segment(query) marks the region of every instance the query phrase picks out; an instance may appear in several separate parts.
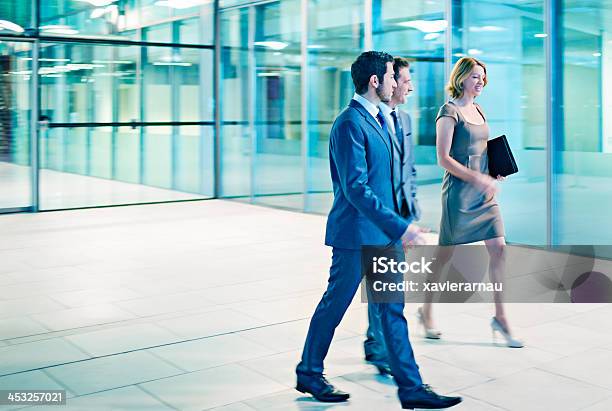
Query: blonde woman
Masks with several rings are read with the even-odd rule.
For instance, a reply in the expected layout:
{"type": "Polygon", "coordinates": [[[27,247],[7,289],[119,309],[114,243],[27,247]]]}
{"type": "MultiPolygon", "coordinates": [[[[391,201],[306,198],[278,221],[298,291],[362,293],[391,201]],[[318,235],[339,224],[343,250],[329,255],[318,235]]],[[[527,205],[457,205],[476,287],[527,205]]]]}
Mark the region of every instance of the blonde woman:
{"type": "MultiPolygon", "coordinates": [[[[487,83],[486,67],[483,63],[473,57],[463,57],[454,66],[447,86],[451,99],[440,108],[436,121],[436,141],[438,162],[445,170],[442,189],[442,215],[439,242],[439,246],[450,246],[484,241],[489,255],[489,274],[492,282],[501,282],[505,263],[505,249],[504,228],[499,206],[495,197],[498,189],[496,179],[489,176],[486,150],[489,137],[489,128],[483,109],[474,101],[482,92],[487,83]]],[[[495,314],[491,322],[493,333],[498,332],[504,337],[509,347],[519,348],[524,345],[521,341],[513,337],[505,313],[501,293],[494,293],[495,314]]],[[[439,339],[442,334],[433,327],[431,294],[418,312],[419,318],[425,330],[427,338],[439,339]]],[[[447,250],[443,259],[449,258],[451,253],[447,250]]],[[[497,180],[503,179],[498,175],[497,180]]]]}

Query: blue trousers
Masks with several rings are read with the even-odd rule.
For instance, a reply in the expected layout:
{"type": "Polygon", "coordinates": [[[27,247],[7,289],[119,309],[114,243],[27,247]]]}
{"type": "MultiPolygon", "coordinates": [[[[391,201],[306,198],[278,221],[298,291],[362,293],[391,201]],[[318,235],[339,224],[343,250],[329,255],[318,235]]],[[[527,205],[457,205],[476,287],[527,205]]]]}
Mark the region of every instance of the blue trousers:
{"type": "MultiPolygon", "coordinates": [[[[358,288],[362,278],[361,259],[361,250],[350,250],[333,248],[332,261],[328,286],[312,317],[301,359],[296,370],[298,378],[316,377],[323,374],[323,363],[328,351],[336,328],[340,323],[358,288]]],[[[403,313],[404,303],[370,303],[369,307],[376,319],[380,321],[380,333],[385,343],[388,362],[398,388],[398,393],[401,400],[408,397],[410,393],[422,385],[422,381],[409,339],[407,323],[403,313]]]]}
{"type": "Polygon", "coordinates": [[[366,339],[364,342],[365,359],[373,364],[385,365],[389,363],[387,350],[382,330],[381,320],[379,310],[376,309],[375,304],[369,303],[368,306],[368,326],[366,334],[366,339]]]}

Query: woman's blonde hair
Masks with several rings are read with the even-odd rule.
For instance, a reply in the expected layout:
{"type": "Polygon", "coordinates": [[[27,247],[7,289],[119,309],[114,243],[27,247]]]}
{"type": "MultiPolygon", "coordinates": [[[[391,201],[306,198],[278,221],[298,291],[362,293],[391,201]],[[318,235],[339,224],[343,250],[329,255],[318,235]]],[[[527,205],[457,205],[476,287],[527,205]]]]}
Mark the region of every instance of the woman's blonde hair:
{"type": "Polygon", "coordinates": [[[451,73],[447,88],[449,93],[452,98],[460,98],[463,94],[463,81],[468,78],[473,69],[477,65],[483,68],[485,74],[484,79],[484,85],[487,86],[486,66],[480,61],[472,57],[463,57],[457,61],[451,73]]]}

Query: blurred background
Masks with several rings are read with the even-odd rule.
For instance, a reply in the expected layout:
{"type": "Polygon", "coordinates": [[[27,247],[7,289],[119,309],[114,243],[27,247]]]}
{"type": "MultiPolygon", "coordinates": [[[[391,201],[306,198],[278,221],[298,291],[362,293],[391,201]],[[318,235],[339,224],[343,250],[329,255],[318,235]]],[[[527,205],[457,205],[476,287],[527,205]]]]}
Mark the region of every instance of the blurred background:
{"type": "Polygon", "coordinates": [[[281,0],[277,1],[199,0],[0,0],[0,212],[20,212],[215,198],[225,198],[310,213],[326,214],[333,202],[328,161],[328,134],[335,117],[347,104],[354,93],[349,66],[360,52],[374,48],[410,59],[415,90],[405,108],[412,116],[423,224],[437,230],[440,217],[440,186],[442,174],[435,157],[435,115],[446,99],[444,87],[453,63],[462,56],[474,56],[487,64],[489,83],[479,101],[488,117],[492,135],[507,134],[520,171],[503,184],[500,199],[509,243],[536,244],[612,244],[612,167],[612,0],[345,0],[281,0]]]}

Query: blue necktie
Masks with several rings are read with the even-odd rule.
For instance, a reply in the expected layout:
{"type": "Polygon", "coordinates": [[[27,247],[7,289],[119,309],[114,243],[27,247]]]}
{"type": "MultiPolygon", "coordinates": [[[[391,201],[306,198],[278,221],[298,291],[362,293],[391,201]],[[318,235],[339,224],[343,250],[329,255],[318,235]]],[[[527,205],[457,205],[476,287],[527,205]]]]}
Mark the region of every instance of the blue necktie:
{"type": "Polygon", "coordinates": [[[390,137],[389,131],[385,120],[380,110],[379,111],[376,116],[383,130],[384,134],[390,137]]]}
{"type": "Polygon", "coordinates": [[[400,146],[403,150],[403,129],[402,129],[397,117],[397,113],[395,111],[391,111],[391,115],[393,119],[396,137],[397,137],[400,146]]]}

